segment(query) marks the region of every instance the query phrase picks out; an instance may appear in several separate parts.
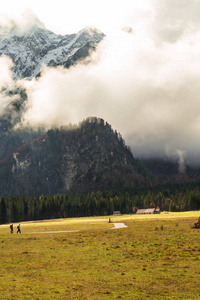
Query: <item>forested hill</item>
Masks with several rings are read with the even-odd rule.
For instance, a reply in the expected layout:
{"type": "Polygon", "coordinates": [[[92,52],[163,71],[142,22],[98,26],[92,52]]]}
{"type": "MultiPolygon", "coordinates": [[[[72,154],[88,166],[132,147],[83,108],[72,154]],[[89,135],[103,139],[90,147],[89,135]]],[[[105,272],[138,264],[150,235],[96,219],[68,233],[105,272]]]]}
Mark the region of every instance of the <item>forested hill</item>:
{"type": "MultiPolygon", "coordinates": [[[[112,130],[111,126],[102,119],[96,118],[89,118],[77,126],[70,126],[57,129],[52,129],[28,142],[20,145],[16,142],[10,148],[10,152],[1,157],[0,166],[0,196],[19,195],[30,195],[53,194],[64,193],[68,191],[90,191],[116,189],[121,190],[138,186],[149,185],[154,181],[154,177],[143,166],[139,161],[134,158],[130,149],[126,146],[124,141],[119,133],[112,130]]],[[[12,138],[17,139],[14,135],[14,131],[12,131],[12,138]]],[[[18,141],[23,141],[19,138],[19,132],[17,137],[18,141]]]]}

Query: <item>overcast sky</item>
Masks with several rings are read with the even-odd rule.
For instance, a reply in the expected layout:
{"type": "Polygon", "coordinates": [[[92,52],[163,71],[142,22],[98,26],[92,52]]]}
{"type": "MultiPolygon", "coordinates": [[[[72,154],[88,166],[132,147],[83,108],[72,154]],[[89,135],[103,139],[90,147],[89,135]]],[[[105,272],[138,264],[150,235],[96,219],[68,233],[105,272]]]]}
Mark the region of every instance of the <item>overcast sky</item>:
{"type": "MultiPolygon", "coordinates": [[[[164,155],[170,157],[183,157],[190,161],[200,162],[199,150],[200,146],[199,134],[200,130],[200,37],[200,0],[124,0],[120,1],[108,0],[95,1],[91,0],[55,1],[46,2],[39,0],[31,1],[27,0],[17,1],[8,0],[1,4],[1,23],[6,25],[8,16],[16,19],[20,22],[31,18],[31,14],[36,14],[41,21],[47,28],[57,33],[66,34],[77,32],[86,26],[95,26],[104,32],[107,36],[94,57],[98,63],[86,67],[80,66],[69,70],[45,68],[40,81],[22,82],[28,88],[31,107],[24,119],[34,123],[43,122],[50,127],[50,120],[56,124],[79,122],[88,116],[102,117],[121,133],[127,144],[131,146],[135,157],[158,155],[164,155]]],[[[0,80],[11,82],[9,71],[6,67],[12,64],[5,59],[0,62],[6,71],[0,75],[0,80]]],[[[4,106],[7,99],[0,99],[4,106]]]]}
{"type": "Polygon", "coordinates": [[[8,0],[1,4],[0,13],[8,15],[20,19],[24,12],[32,10],[31,11],[38,16],[48,29],[55,31],[53,32],[64,34],[69,33],[73,33],[87,26],[96,26],[106,33],[111,30],[119,28],[128,25],[133,22],[133,23],[139,18],[139,14],[148,13],[151,11],[151,6],[150,1],[142,0],[138,1],[134,0],[103,0],[99,1],[89,0],[70,0],[72,1],[65,0],[49,1],[49,2],[38,0],[8,0]]]}

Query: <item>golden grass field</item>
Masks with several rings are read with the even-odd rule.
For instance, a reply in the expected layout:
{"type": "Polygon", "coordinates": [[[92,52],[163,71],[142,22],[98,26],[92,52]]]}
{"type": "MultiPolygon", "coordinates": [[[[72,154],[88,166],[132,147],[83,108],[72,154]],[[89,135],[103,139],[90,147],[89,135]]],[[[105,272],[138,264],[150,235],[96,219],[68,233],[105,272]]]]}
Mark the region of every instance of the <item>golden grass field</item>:
{"type": "Polygon", "coordinates": [[[35,299],[121,299],[200,299],[200,229],[192,229],[192,225],[197,221],[200,215],[200,211],[195,212],[174,213],[144,216],[130,215],[65,219],[21,223],[22,234],[16,234],[18,224],[14,224],[14,234],[9,234],[9,224],[0,226],[1,267],[0,272],[0,299],[35,299]],[[110,218],[114,222],[123,222],[128,228],[110,230],[114,225],[108,222],[110,218]]]}

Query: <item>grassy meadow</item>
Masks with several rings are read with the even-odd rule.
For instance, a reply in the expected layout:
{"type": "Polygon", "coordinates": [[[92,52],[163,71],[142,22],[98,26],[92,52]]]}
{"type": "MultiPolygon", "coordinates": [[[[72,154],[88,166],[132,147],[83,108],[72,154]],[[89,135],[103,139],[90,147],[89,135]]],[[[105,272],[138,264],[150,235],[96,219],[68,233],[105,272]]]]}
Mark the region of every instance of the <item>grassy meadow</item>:
{"type": "Polygon", "coordinates": [[[0,256],[1,265],[0,272],[0,299],[16,299],[20,300],[33,299],[118,299],[200,299],[200,229],[192,229],[192,225],[197,221],[200,216],[200,212],[173,213],[156,215],[130,215],[65,219],[21,223],[22,234],[16,234],[18,224],[14,224],[14,234],[9,234],[9,224],[0,226],[0,245],[1,249],[0,256]],[[116,229],[112,230],[114,222],[124,223],[128,228],[116,229]],[[108,223],[110,217],[112,223],[108,223]]]}

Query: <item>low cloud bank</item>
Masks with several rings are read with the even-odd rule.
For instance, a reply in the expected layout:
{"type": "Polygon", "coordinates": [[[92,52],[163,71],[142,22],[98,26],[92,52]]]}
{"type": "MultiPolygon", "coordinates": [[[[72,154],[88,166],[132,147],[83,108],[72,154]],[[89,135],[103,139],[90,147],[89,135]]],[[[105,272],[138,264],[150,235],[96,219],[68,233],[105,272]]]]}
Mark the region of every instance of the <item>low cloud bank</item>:
{"type": "Polygon", "coordinates": [[[178,5],[179,1],[160,1],[152,1],[152,10],[142,16],[140,20],[132,20],[129,16],[129,24],[109,36],[101,43],[93,57],[93,63],[86,66],[81,65],[68,69],[58,68],[54,69],[43,67],[41,79],[29,81],[23,80],[16,83],[26,88],[28,95],[27,110],[23,122],[32,126],[44,125],[48,128],[52,126],[57,126],[70,123],[77,123],[90,116],[94,116],[103,118],[122,134],[127,144],[131,146],[135,157],[150,157],[162,156],[179,158],[180,168],[183,168],[185,159],[189,163],[200,164],[199,150],[200,142],[198,138],[200,125],[200,103],[199,99],[200,89],[199,81],[200,77],[200,23],[196,13],[196,8],[200,6],[198,1],[185,1],[183,7],[178,5]],[[188,21],[188,9],[191,13],[188,21]],[[173,8],[179,13],[173,13],[173,8]]]}

